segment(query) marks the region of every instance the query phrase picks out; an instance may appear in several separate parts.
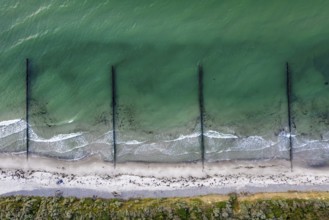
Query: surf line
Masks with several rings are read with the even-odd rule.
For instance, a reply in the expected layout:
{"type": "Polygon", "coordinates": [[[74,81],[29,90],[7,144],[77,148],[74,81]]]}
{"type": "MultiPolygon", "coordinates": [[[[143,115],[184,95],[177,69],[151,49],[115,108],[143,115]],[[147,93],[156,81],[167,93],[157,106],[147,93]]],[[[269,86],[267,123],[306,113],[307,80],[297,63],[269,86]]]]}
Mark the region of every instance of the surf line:
{"type": "Polygon", "coordinates": [[[204,106],[203,87],[203,68],[201,64],[199,64],[198,67],[198,93],[199,103],[200,121],[200,131],[201,129],[200,142],[201,154],[202,168],[204,168],[205,153],[204,138],[204,106]]]}
{"type": "Polygon", "coordinates": [[[30,66],[30,62],[29,58],[26,58],[26,89],[26,101],[25,105],[26,109],[25,108],[26,128],[26,157],[28,160],[29,156],[29,145],[30,141],[29,128],[29,109],[30,91],[30,73],[31,75],[30,66]]]}
{"type": "Polygon", "coordinates": [[[289,135],[289,155],[290,161],[291,171],[293,171],[293,146],[291,132],[292,132],[292,128],[291,109],[291,99],[292,87],[292,83],[291,72],[289,67],[289,63],[287,61],[286,66],[286,90],[287,98],[288,116],[289,135]]]}
{"type": "Polygon", "coordinates": [[[111,72],[112,94],[112,127],[113,133],[112,131],[113,137],[113,161],[114,169],[116,166],[117,153],[116,142],[116,123],[115,118],[116,120],[115,114],[116,116],[116,71],[114,66],[112,64],[111,68],[111,72]]]}

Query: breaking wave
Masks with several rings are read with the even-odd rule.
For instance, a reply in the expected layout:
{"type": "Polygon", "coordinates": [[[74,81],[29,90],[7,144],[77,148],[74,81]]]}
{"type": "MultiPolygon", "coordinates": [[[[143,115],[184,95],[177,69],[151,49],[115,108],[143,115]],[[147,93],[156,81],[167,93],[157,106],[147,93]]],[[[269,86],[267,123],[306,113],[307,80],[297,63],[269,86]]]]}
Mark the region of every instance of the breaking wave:
{"type": "MultiPolygon", "coordinates": [[[[288,132],[283,131],[276,136],[276,139],[266,139],[260,136],[239,136],[233,133],[222,133],[218,131],[208,130],[204,133],[206,150],[205,148],[206,159],[210,161],[216,160],[227,159],[252,158],[256,159],[269,158],[274,158],[281,154],[287,154],[288,150],[288,141],[290,136],[288,132]]],[[[196,132],[189,134],[181,134],[172,139],[168,139],[164,138],[156,140],[118,140],[117,144],[118,148],[117,153],[118,161],[159,161],[163,162],[180,161],[192,161],[199,160],[200,156],[200,132],[196,132]]],[[[65,134],[58,134],[48,138],[41,137],[32,129],[30,129],[30,153],[41,154],[47,156],[53,156],[65,159],[79,159],[96,154],[101,154],[109,160],[112,160],[113,145],[112,140],[112,130],[108,131],[103,134],[97,136],[87,132],[77,132],[65,134]]],[[[0,122],[0,150],[3,152],[20,152],[25,151],[26,139],[26,122],[21,119],[15,119],[0,122]]],[[[294,146],[294,152],[308,151],[318,149],[329,149],[329,139],[315,140],[296,135],[292,135],[294,146]]]]}

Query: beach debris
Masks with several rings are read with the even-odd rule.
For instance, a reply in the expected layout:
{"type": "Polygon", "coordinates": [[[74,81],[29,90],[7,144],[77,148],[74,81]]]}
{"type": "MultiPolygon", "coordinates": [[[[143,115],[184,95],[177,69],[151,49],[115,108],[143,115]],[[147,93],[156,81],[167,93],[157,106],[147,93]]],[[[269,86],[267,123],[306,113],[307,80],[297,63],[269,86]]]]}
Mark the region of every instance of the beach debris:
{"type": "Polygon", "coordinates": [[[18,179],[25,178],[25,172],[23,170],[19,169],[17,171],[16,169],[14,176],[18,178],[18,179]]]}
{"type": "Polygon", "coordinates": [[[122,196],[121,195],[121,193],[119,192],[113,191],[112,193],[114,197],[122,196]]]}
{"type": "Polygon", "coordinates": [[[55,197],[62,197],[63,195],[63,191],[59,190],[56,190],[55,193],[55,197]]]}
{"type": "Polygon", "coordinates": [[[64,184],[64,181],[61,179],[57,180],[56,183],[57,185],[64,184]]]}

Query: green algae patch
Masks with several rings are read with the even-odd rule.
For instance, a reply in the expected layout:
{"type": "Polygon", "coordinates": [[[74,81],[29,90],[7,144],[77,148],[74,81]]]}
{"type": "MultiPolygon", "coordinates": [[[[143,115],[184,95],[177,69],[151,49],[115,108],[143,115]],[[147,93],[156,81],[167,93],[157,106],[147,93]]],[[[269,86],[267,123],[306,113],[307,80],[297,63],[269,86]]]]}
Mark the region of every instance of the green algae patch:
{"type": "Polygon", "coordinates": [[[281,194],[258,194],[245,196],[232,193],[227,196],[216,195],[204,196],[189,198],[174,198],[132,199],[128,200],[114,199],[89,198],[57,197],[42,197],[22,196],[0,197],[0,219],[329,219],[329,193],[295,193],[293,196],[291,193],[281,194]]]}

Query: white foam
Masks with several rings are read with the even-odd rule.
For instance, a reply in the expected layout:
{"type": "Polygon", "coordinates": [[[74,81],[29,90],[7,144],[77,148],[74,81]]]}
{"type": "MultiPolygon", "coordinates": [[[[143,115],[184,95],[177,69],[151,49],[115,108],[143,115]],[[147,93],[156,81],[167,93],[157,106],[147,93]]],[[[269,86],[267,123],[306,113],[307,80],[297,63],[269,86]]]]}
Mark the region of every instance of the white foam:
{"type": "Polygon", "coordinates": [[[265,140],[263,137],[259,136],[250,136],[243,138],[239,139],[235,146],[230,148],[224,151],[249,151],[262,150],[270,147],[276,144],[278,142],[274,142],[269,140],[265,140]]]}
{"type": "Polygon", "coordinates": [[[35,39],[43,36],[48,34],[48,30],[45,31],[41,33],[32,34],[28,36],[18,39],[15,44],[14,44],[9,48],[11,49],[16,47],[27,41],[35,39]]]}
{"type": "Polygon", "coordinates": [[[181,135],[176,139],[170,140],[166,140],[163,142],[169,142],[180,141],[186,139],[195,138],[200,136],[200,133],[193,133],[189,135],[181,135]]]}
{"type": "Polygon", "coordinates": [[[68,120],[66,120],[59,122],[55,124],[52,124],[57,126],[59,125],[62,125],[69,124],[73,122],[75,122],[73,121],[77,118],[76,117],[75,115],[74,117],[68,120]]]}
{"type": "Polygon", "coordinates": [[[145,143],[145,142],[146,141],[142,142],[135,140],[130,140],[132,141],[123,142],[119,142],[120,144],[133,145],[137,145],[145,143]]]}
{"type": "Polygon", "coordinates": [[[18,119],[12,119],[14,120],[9,120],[0,122],[0,138],[8,137],[8,136],[19,133],[25,130],[26,128],[26,123],[24,120],[18,119]]]}
{"type": "Polygon", "coordinates": [[[283,137],[289,138],[290,137],[296,137],[296,135],[290,133],[285,131],[281,131],[283,132],[280,132],[278,136],[283,137]]]}
{"type": "MultiPolygon", "coordinates": [[[[86,143],[79,145],[73,148],[67,149],[56,149],[57,154],[58,153],[62,153],[62,154],[71,152],[78,149],[83,148],[87,146],[88,146],[89,143],[86,142],[86,143]]],[[[81,157],[84,158],[82,157],[86,157],[82,155],[81,157]]]]}
{"type": "Polygon", "coordinates": [[[23,24],[24,23],[28,20],[37,16],[44,11],[48,10],[51,6],[52,5],[47,5],[49,6],[42,6],[40,7],[35,11],[23,18],[19,19],[11,26],[9,30],[13,29],[14,28],[19,25],[23,24]]]}
{"type": "Polygon", "coordinates": [[[49,9],[51,5],[47,5],[49,6],[42,6],[39,8],[37,10],[26,17],[28,19],[36,16],[42,12],[49,9]]]}
{"type": "Polygon", "coordinates": [[[211,138],[226,139],[230,139],[237,138],[239,137],[231,134],[229,134],[221,133],[216,131],[210,130],[208,130],[204,135],[207,137],[211,138]]]}
{"type": "Polygon", "coordinates": [[[77,137],[83,135],[83,133],[81,132],[76,133],[62,134],[57,135],[52,137],[48,139],[41,138],[39,137],[33,132],[36,135],[33,135],[32,141],[39,142],[56,142],[65,140],[77,137]]]}
{"type": "Polygon", "coordinates": [[[95,141],[91,143],[101,144],[110,145],[112,146],[113,142],[113,131],[111,130],[109,131],[108,131],[105,133],[97,137],[95,141]]]}
{"type": "Polygon", "coordinates": [[[20,119],[14,119],[12,120],[2,121],[0,122],[0,126],[6,126],[17,123],[18,122],[23,121],[20,119]]]}
{"type": "Polygon", "coordinates": [[[328,149],[329,147],[328,140],[324,140],[306,139],[299,139],[295,138],[294,141],[295,145],[294,146],[294,151],[298,152],[314,150],[319,149],[328,149]]]}
{"type": "MultiPolygon", "coordinates": [[[[230,134],[221,133],[216,131],[210,130],[209,130],[203,135],[209,138],[226,139],[238,138],[237,136],[230,134]]],[[[180,141],[185,139],[189,139],[198,137],[202,134],[198,132],[187,135],[181,135],[177,138],[172,140],[167,140],[163,142],[169,142],[180,141]]]]}

